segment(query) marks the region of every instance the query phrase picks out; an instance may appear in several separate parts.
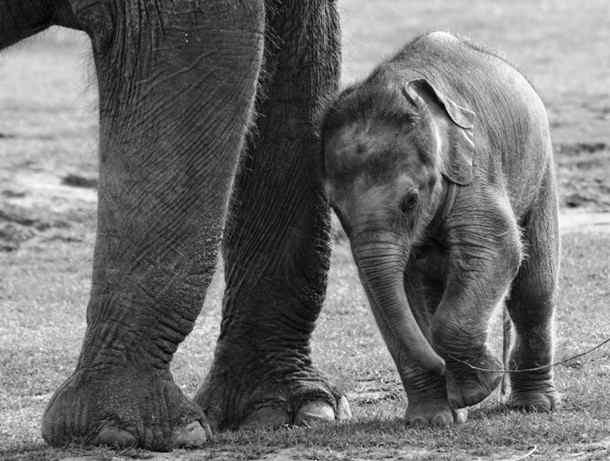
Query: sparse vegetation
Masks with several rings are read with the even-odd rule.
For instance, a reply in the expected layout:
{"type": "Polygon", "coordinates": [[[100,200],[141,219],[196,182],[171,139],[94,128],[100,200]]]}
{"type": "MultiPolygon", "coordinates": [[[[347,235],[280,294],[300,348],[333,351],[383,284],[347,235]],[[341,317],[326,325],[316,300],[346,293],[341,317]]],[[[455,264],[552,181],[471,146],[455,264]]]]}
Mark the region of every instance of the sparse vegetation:
{"type": "MultiPolygon", "coordinates": [[[[445,430],[407,428],[400,419],[407,405],[401,385],[369,311],[344,240],[335,241],[327,301],[313,339],[314,362],[347,391],[354,415],[353,422],[333,426],[219,434],[207,449],[160,454],[141,451],[84,450],[75,446],[62,450],[47,449],[40,436],[40,417],[53,391],[73,371],[84,332],[95,224],[96,130],[95,94],[84,37],[62,31],[59,38],[52,33],[2,53],[0,62],[0,459],[56,459],[66,457],[165,459],[305,459],[344,460],[363,459],[521,459],[608,459],[610,455],[610,351],[609,347],[556,368],[557,384],[564,397],[563,407],[553,415],[508,413],[493,397],[471,412],[468,424],[445,430]]],[[[339,3],[344,15],[345,83],[358,78],[416,33],[434,29],[450,29],[497,48],[530,77],[548,104],[555,142],[563,206],[579,210],[610,211],[610,69],[607,65],[610,37],[608,1],[566,2],[561,0],[496,2],[476,1],[344,1],[339,3]]],[[[605,226],[584,226],[564,235],[561,284],[557,322],[557,360],[578,353],[610,336],[610,234],[605,226]]],[[[180,348],[173,362],[174,376],[187,395],[193,395],[210,364],[218,330],[223,283],[220,271],[208,293],[207,303],[194,331],[180,348]]],[[[499,348],[499,325],[494,325],[494,345],[499,348]]]]}

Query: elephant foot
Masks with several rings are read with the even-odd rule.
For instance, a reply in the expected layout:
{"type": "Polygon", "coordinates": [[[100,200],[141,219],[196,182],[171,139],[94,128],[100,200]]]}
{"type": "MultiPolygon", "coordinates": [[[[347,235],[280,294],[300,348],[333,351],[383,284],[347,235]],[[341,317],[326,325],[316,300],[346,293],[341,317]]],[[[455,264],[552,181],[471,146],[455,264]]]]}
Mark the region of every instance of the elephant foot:
{"type": "Polygon", "coordinates": [[[231,373],[224,373],[214,366],[206,381],[194,399],[204,410],[215,430],[226,430],[262,428],[275,428],[288,425],[310,426],[318,424],[346,420],[351,418],[351,410],[346,397],[329,384],[319,373],[312,369],[302,371],[293,374],[285,375],[271,373],[258,379],[247,380],[247,375],[236,376],[231,373]]]}
{"type": "Polygon", "coordinates": [[[445,402],[425,402],[409,403],[405,416],[405,419],[408,425],[421,426],[446,427],[451,425],[462,424],[466,422],[468,417],[468,409],[460,409],[456,410],[451,408],[446,400],[445,402]]]}
{"type": "MultiPolygon", "coordinates": [[[[560,405],[560,396],[555,389],[552,373],[550,368],[546,368],[524,372],[517,372],[529,367],[535,367],[539,364],[535,361],[524,362],[518,360],[518,356],[513,355],[511,362],[511,368],[516,372],[510,375],[511,390],[510,395],[506,403],[509,407],[523,411],[544,412],[549,412],[554,410],[560,405]]],[[[550,363],[550,357],[546,360],[550,363]]]]}
{"type": "Polygon", "coordinates": [[[345,396],[341,396],[334,406],[325,401],[321,400],[310,401],[295,409],[291,409],[289,405],[282,404],[278,405],[276,400],[273,398],[267,401],[260,402],[258,407],[245,418],[239,426],[242,429],[275,428],[286,425],[293,425],[310,427],[322,423],[329,423],[338,420],[346,420],[351,418],[351,410],[348,402],[345,396]]]}
{"type": "Polygon", "coordinates": [[[174,448],[198,447],[204,445],[212,435],[202,410],[185,397],[174,382],[169,371],[148,371],[128,369],[118,370],[85,370],[76,371],[54,394],[44,414],[42,426],[42,435],[46,442],[53,446],[64,446],[71,443],[90,445],[106,445],[118,448],[136,447],[158,451],[168,451],[174,448]]]}
{"type": "Polygon", "coordinates": [[[531,382],[529,382],[525,389],[521,388],[519,381],[513,382],[512,390],[507,402],[508,407],[518,410],[532,412],[551,412],[558,408],[560,404],[560,395],[556,391],[552,383],[546,382],[540,385],[536,385],[531,382]]]}
{"type": "Polygon", "coordinates": [[[454,359],[447,360],[447,371],[446,375],[448,400],[451,407],[455,409],[463,408],[474,405],[480,402],[490,395],[501,382],[502,374],[498,372],[488,371],[482,370],[499,370],[503,368],[502,363],[490,353],[486,346],[476,358],[460,358],[461,362],[454,359]],[[480,369],[474,369],[462,362],[466,362],[471,365],[480,369]]]}

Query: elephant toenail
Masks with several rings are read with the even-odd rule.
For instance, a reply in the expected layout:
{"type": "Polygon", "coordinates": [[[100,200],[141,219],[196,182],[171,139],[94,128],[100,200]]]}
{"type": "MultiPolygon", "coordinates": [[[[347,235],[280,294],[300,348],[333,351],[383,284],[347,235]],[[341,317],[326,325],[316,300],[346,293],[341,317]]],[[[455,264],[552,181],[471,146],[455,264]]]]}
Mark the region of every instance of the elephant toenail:
{"type": "Polygon", "coordinates": [[[105,426],[100,432],[93,443],[95,445],[104,445],[116,447],[128,447],[135,446],[137,443],[135,436],[128,432],[112,426],[105,426]]]}
{"type": "Polygon", "coordinates": [[[211,431],[209,427],[204,427],[199,421],[195,421],[185,426],[174,429],[172,437],[172,443],[174,447],[189,448],[200,447],[204,445],[207,441],[211,439],[211,431]]]}
{"type": "Polygon", "coordinates": [[[295,424],[298,425],[308,426],[319,423],[323,423],[335,420],[335,412],[332,406],[325,402],[318,402],[310,402],[302,406],[298,412],[295,419],[295,424]]]}
{"type": "Polygon", "coordinates": [[[351,419],[352,417],[351,406],[350,408],[349,402],[345,396],[341,396],[339,400],[338,405],[336,419],[340,421],[345,421],[351,419]]]}
{"type": "Polygon", "coordinates": [[[454,416],[454,420],[456,424],[462,424],[466,422],[468,418],[468,409],[464,408],[456,410],[453,410],[454,416]]]}
{"type": "Polygon", "coordinates": [[[244,420],[240,426],[240,428],[245,429],[270,428],[278,427],[290,424],[290,417],[287,411],[282,408],[275,406],[266,406],[259,408],[253,412],[244,420]]]}

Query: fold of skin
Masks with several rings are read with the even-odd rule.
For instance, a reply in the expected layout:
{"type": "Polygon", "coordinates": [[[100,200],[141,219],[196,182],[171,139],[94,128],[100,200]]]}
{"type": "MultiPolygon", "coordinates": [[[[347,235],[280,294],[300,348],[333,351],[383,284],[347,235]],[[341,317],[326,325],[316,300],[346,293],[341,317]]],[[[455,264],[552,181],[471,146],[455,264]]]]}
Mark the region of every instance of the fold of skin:
{"type": "MultiPolygon", "coordinates": [[[[384,335],[384,339],[394,342],[397,346],[396,350],[403,351],[406,361],[417,363],[423,368],[443,376],[445,369],[445,362],[435,351],[419,327],[408,303],[404,286],[404,273],[408,255],[400,242],[383,242],[356,243],[352,248],[355,260],[359,270],[359,274],[377,321],[385,325],[379,325],[384,335]]],[[[395,361],[400,360],[399,356],[395,357],[395,361]]]]}

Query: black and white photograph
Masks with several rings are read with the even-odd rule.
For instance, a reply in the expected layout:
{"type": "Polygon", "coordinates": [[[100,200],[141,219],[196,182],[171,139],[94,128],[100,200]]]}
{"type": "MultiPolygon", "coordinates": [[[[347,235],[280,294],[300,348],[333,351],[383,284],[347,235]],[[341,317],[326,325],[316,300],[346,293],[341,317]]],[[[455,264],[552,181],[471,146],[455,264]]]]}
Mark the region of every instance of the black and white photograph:
{"type": "Polygon", "coordinates": [[[610,461],[610,1],[593,0],[0,0],[0,460],[124,461],[128,460],[403,461],[610,461]]]}

